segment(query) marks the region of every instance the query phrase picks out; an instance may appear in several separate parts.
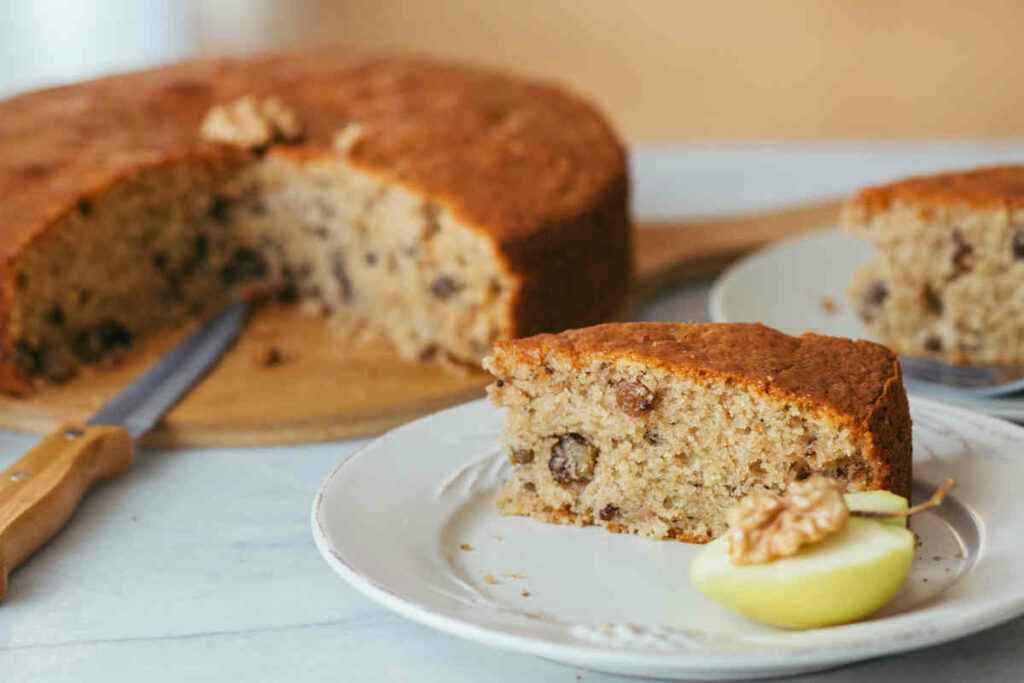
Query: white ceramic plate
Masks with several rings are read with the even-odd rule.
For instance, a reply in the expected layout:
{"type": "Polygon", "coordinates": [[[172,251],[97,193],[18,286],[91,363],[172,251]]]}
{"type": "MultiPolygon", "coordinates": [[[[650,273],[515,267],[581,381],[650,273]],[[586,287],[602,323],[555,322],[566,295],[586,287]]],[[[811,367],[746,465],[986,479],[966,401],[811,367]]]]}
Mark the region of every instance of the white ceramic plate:
{"type": "MultiPolygon", "coordinates": [[[[721,275],[713,286],[708,298],[709,316],[715,322],[760,322],[791,334],[798,334],[810,330],[824,334],[866,339],[868,335],[846,299],[845,292],[856,270],[871,258],[873,247],[866,242],[832,229],[785,241],[760,251],[736,263],[721,275]],[[827,297],[837,306],[830,312],[822,302],[827,297]]],[[[933,385],[921,385],[907,379],[908,392],[925,395],[953,405],[1016,421],[1024,421],[1024,395],[991,398],[944,390],[933,385]]]]}
{"type": "Polygon", "coordinates": [[[783,631],[749,622],[708,601],[688,584],[688,565],[699,546],[608,533],[600,528],[577,529],[498,515],[493,502],[506,464],[498,442],[501,414],[482,401],[445,411],[390,432],[338,466],[324,482],[313,505],[312,525],[316,543],[327,562],[354,587],[390,609],[431,627],[492,646],[535,655],[579,667],[631,675],[699,679],[728,679],[773,676],[816,670],[948,641],[1024,613],[1024,549],[1018,529],[1024,514],[1024,496],[1006,482],[1024,481],[1024,428],[924,399],[913,399],[916,499],[950,475],[959,485],[943,508],[914,518],[913,527],[921,540],[911,577],[901,593],[882,614],[862,623],[802,632],[783,631]]]}

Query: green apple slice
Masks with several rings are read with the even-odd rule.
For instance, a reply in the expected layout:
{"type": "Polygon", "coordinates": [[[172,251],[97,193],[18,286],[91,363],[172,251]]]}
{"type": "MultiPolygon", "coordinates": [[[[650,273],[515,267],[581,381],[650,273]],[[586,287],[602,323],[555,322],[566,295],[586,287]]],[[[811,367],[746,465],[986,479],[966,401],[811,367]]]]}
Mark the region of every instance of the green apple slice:
{"type": "MultiPolygon", "coordinates": [[[[867,511],[893,513],[906,513],[909,508],[909,504],[906,498],[884,490],[874,490],[870,491],[852,492],[844,495],[848,508],[853,511],[867,511]]],[[[906,517],[898,516],[899,517],[879,518],[877,521],[901,527],[906,527],[906,517]]]]}
{"type": "Polygon", "coordinates": [[[706,546],[693,561],[690,568],[691,579],[696,587],[708,597],[750,619],[785,628],[804,629],[846,623],[864,618],[884,606],[899,590],[908,575],[913,560],[914,536],[909,530],[885,522],[851,517],[843,529],[819,543],[807,546],[794,555],[763,564],[734,565],[729,558],[727,536],[720,537],[706,546]]]}

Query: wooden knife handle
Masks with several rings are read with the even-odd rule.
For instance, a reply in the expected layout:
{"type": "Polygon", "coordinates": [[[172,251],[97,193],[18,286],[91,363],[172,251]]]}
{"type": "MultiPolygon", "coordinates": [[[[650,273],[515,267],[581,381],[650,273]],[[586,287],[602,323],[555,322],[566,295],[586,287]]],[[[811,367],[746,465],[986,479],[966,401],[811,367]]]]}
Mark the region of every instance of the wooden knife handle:
{"type": "Polygon", "coordinates": [[[115,476],[130,466],[133,458],[133,440],[123,428],[103,426],[87,427],[69,423],[45,438],[25,455],[0,473],[0,600],[6,594],[8,574],[58,532],[71,517],[84,495],[99,481],[115,476]]]}

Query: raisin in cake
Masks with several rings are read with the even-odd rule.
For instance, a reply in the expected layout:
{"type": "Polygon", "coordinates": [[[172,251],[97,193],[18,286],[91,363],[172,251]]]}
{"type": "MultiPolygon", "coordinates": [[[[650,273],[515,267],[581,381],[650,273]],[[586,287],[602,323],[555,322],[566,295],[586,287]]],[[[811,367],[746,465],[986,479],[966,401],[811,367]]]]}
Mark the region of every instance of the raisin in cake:
{"type": "Polygon", "coordinates": [[[820,474],[837,479],[852,490],[885,489],[907,496],[911,479],[911,423],[899,365],[893,353],[874,343],[808,334],[795,338],[758,324],[617,323],[498,343],[484,365],[497,379],[487,390],[492,401],[508,409],[505,438],[513,470],[499,500],[501,511],[559,523],[600,524],[614,531],[704,543],[726,530],[725,513],[738,499],[755,490],[783,491],[789,482],[820,474]]]}
{"type": "Polygon", "coordinates": [[[1024,166],[1003,166],[914,178],[883,186],[864,189],[847,203],[843,213],[844,228],[871,241],[877,248],[877,256],[857,273],[849,294],[861,318],[874,337],[902,355],[930,357],[950,363],[988,366],[1024,364],[1024,166]]]}
{"type": "Polygon", "coordinates": [[[36,375],[58,380],[151,331],[202,314],[241,286],[265,279],[347,330],[369,329],[388,338],[405,357],[476,364],[495,340],[600,321],[622,303],[631,268],[624,150],[610,127],[594,107],[559,88],[462,65],[334,49],[307,53],[198,61],[22,95],[0,103],[0,378],[0,391],[25,393],[36,375]]]}

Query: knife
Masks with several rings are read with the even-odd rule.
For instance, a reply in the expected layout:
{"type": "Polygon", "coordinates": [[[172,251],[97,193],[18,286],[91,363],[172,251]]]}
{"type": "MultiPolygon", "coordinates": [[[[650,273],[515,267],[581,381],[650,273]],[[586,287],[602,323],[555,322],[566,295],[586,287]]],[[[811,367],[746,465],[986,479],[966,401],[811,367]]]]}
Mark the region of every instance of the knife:
{"type": "Polygon", "coordinates": [[[58,532],[70,518],[85,494],[98,482],[118,475],[131,465],[136,441],[156,424],[220,358],[241,332],[248,314],[249,303],[242,301],[230,305],[177,346],[112,399],[84,424],[71,422],[62,425],[12,465],[0,472],[0,600],[6,595],[9,573],[58,532]]]}

